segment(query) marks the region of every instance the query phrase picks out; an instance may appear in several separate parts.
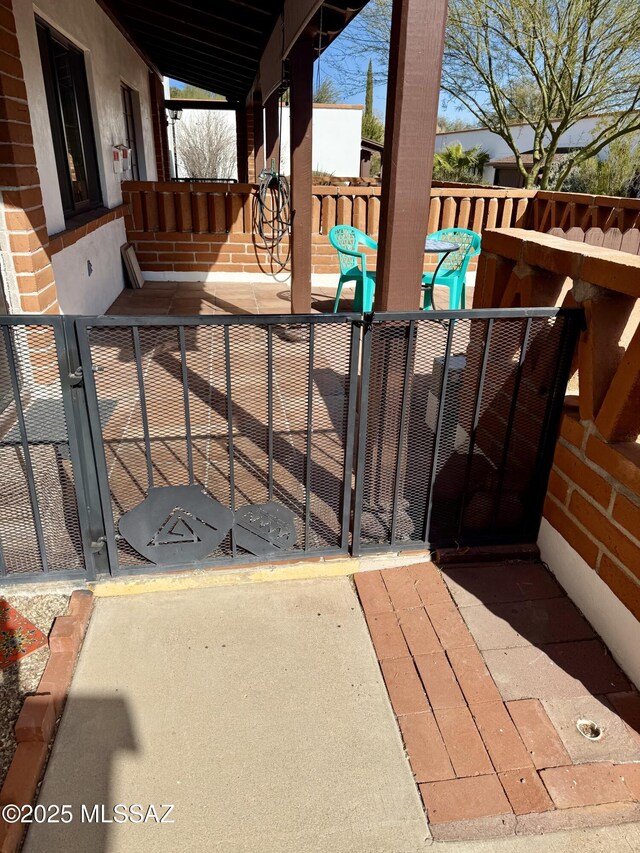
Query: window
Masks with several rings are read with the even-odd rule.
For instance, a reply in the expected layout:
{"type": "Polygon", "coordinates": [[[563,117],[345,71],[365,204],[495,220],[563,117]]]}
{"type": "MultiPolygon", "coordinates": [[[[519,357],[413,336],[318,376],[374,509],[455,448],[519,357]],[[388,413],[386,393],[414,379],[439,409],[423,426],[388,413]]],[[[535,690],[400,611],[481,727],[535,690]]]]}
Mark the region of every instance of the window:
{"type": "Polygon", "coordinates": [[[102,204],[85,66],[83,54],[63,37],[38,20],[37,30],[50,122],[63,207],[66,218],[102,204]]]}
{"type": "Polygon", "coordinates": [[[124,143],[131,151],[131,175],[124,174],[125,179],[139,180],[139,172],[137,148],[134,117],[133,102],[133,91],[127,86],[121,83],[122,106],[125,132],[124,143]]]}

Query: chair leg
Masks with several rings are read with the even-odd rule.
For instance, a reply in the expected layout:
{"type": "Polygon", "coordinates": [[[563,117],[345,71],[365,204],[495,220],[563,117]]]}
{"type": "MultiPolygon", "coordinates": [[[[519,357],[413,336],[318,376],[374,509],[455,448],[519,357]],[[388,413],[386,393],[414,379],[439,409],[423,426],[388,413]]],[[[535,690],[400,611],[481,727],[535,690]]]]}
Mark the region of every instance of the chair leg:
{"type": "Polygon", "coordinates": [[[337,313],[338,311],[340,298],[343,284],[342,280],[341,278],[338,284],[336,296],[334,304],[333,313],[337,313]]]}

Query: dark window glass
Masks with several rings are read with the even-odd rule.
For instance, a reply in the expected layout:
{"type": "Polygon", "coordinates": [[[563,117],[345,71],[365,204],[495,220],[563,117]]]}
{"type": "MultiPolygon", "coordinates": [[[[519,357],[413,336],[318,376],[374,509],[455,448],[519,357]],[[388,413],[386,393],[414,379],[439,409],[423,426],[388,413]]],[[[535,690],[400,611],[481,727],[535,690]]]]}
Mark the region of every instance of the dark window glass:
{"type": "Polygon", "coordinates": [[[137,147],[133,107],[133,94],[131,89],[124,84],[121,84],[122,103],[125,138],[124,142],[126,146],[131,149],[131,174],[124,177],[135,180],[139,180],[139,173],[137,147]]]}
{"type": "Polygon", "coordinates": [[[51,129],[64,212],[67,217],[102,204],[99,181],[94,137],[83,52],[68,43],[65,39],[41,22],[37,22],[37,29],[51,129]]]}

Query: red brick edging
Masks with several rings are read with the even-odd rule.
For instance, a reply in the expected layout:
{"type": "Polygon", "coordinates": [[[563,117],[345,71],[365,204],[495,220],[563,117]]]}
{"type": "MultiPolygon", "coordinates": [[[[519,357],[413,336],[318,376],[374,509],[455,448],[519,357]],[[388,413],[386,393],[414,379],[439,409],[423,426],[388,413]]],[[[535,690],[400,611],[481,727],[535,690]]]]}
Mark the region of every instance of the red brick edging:
{"type": "MultiPolygon", "coordinates": [[[[603,762],[574,764],[539,699],[504,700],[437,567],[432,562],[408,566],[354,574],[354,580],[383,677],[435,841],[476,839],[506,835],[536,834],[569,829],[602,826],[640,820],[640,763],[603,762]]],[[[607,697],[635,736],[640,729],[640,694],[633,692],[611,693],[607,697]]]]}
{"type": "MultiPolygon", "coordinates": [[[[50,656],[35,694],[26,698],[15,726],[16,750],[0,792],[0,810],[4,805],[13,804],[21,807],[32,803],[46,764],[49,752],[66,699],[77,660],[89,622],[93,605],[93,593],[81,589],[72,593],[66,615],[55,618],[49,637],[50,656]]],[[[19,850],[25,825],[19,822],[11,824],[0,818],[0,853],[12,853],[19,850]]]]}

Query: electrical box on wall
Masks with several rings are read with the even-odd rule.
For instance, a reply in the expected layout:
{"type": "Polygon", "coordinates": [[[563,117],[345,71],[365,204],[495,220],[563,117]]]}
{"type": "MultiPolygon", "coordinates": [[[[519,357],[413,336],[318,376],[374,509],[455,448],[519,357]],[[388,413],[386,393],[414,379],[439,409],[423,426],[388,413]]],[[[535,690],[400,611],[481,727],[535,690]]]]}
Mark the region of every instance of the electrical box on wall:
{"type": "Polygon", "coordinates": [[[121,144],[113,146],[112,153],[114,172],[118,174],[128,173],[131,169],[131,148],[121,144]]]}

